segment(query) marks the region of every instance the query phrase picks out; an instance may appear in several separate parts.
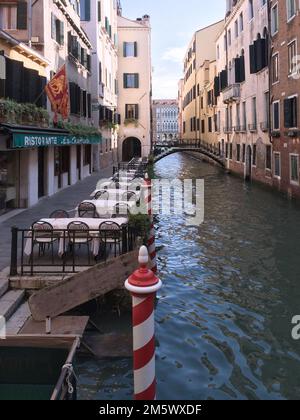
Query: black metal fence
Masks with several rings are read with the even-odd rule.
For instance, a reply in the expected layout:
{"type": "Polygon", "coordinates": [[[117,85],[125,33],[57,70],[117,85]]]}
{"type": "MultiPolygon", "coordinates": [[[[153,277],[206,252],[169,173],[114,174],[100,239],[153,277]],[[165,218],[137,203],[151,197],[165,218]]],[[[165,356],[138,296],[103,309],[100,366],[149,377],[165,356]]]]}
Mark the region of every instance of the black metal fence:
{"type": "Polygon", "coordinates": [[[216,156],[221,158],[223,157],[223,153],[221,149],[220,145],[216,145],[199,139],[191,139],[189,140],[181,140],[175,141],[169,144],[160,144],[158,143],[154,145],[154,155],[157,156],[161,154],[162,153],[162,149],[173,149],[180,148],[178,149],[190,148],[201,149],[216,156]]]}
{"type": "Polygon", "coordinates": [[[121,229],[103,230],[73,231],[60,229],[42,232],[31,229],[21,229],[13,227],[11,233],[12,238],[11,243],[11,255],[10,276],[32,276],[36,274],[48,274],[75,273],[109,259],[121,255],[125,254],[135,249],[139,232],[134,228],[127,225],[119,227],[121,229]]]}

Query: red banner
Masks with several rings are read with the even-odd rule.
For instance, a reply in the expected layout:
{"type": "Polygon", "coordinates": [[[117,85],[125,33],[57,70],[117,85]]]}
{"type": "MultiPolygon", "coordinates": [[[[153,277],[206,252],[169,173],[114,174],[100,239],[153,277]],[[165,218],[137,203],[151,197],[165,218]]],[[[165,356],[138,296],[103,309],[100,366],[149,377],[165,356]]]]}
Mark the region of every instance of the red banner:
{"type": "Polygon", "coordinates": [[[69,87],[66,70],[66,65],[64,65],[56,74],[52,79],[47,85],[45,89],[48,97],[52,105],[53,109],[55,113],[55,120],[57,120],[57,114],[61,114],[64,119],[68,119],[70,111],[69,106],[69,87]]]}

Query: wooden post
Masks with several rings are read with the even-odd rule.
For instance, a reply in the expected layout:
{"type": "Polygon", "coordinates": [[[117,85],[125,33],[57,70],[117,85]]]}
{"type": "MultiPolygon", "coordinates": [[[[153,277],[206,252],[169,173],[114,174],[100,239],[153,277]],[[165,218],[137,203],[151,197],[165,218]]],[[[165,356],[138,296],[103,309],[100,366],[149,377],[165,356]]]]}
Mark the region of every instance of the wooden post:
{"type": "Polygon", "coordinates": [[[18,273],[17,269],[18,261],[18,228],[14,226],[14,227],[11,228],[12,237],[11,238],[11,253],[10,272],[10,276],[16,276],[18,273]]]}

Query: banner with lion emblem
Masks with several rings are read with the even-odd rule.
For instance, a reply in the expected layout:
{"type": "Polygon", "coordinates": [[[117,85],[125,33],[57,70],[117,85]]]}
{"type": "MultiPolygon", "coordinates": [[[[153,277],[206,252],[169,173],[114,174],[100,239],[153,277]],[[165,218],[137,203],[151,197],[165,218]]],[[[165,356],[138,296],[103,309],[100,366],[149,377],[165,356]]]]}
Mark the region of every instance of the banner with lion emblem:
{"type": "Polygon", "coordinates": [[[53,109],[55,113],[54,122],[57,122],[57,114],[61,115],[63,119],[68,119],[70,113],[69,98],[69,86],[68,82],[66,69],[66,65],[63,66],[56,74],[47,85],[45,89],[48,97],[52,105],[53,109]]]}

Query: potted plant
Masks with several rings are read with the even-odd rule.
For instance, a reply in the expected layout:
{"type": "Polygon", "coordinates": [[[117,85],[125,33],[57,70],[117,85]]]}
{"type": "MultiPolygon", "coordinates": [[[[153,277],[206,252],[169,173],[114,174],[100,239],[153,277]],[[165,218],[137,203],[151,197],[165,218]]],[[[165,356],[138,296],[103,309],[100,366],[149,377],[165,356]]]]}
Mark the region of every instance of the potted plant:
{"type": "Polygon", "coordinates": [[[45,127],[45,128],[49,126],[49,115],[47,110],[43,108],[38,108],[37,112],[38,116],[38,120],[41,127],[45,127]]]}
{"type": "Polygon", "coordinates": [[[124,120],[124,125],[127,126],[132,124],[136,126],[134,127],[138,127],[139,124],[137,119],[133,118],[128,118],[124,120]]]}

